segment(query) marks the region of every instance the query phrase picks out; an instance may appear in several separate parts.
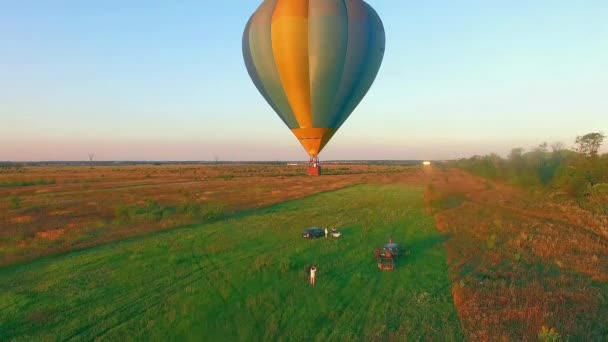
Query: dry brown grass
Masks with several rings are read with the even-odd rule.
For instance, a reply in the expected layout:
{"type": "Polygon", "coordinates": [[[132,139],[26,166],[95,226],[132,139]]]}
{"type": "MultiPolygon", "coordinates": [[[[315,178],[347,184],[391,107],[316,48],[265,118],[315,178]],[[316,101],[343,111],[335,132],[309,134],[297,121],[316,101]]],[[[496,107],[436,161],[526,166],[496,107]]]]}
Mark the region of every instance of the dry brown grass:
{"type": "Polygon", "coordinates": [[[470,339],[475,341],[536,339],[543,326],[555,327],[562,336],[585,340],[596,340],[608,333],[602,326],[608,312],[605,296],[605,285],[608,281],[608,243],[606,217],[583,210],[573,205],[554,203],[542,194],[531,194],[502,185],[493,183],[461,173],[433,177],[426,199],[430,210],[434,212],[438,229],[451,236],[447,243],[450,271],[454,283],[453,296],[465,331],[470,339]],[[461,198],[455,205],[448,205],[452,198],[461,198]]]}

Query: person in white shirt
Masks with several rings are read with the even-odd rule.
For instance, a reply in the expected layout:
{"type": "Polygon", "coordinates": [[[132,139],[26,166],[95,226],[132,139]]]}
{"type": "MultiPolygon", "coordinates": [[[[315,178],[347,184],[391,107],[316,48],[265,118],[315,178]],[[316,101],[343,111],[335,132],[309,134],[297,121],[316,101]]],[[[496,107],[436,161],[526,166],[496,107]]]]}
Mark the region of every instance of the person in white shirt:
{"type": "Polygon", "coordinates": [[[316,265],[313,265],[310,269],[310,284],[314,286],[315,284],[316,272],[317,270],[316,265]]]}
{"type": "Polygon", "coordinates": [[[328,230],[329,229],[325,228],[325,238],[329,237],[328,236],[328,230]]]}

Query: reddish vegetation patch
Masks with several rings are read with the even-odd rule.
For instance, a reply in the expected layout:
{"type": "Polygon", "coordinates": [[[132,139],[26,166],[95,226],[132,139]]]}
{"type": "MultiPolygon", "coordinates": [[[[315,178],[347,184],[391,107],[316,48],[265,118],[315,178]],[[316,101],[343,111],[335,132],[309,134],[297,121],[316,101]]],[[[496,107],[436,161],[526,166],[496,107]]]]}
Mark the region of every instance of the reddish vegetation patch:
{"type": "Polygon", "coordinates": [[[9,219],[8,222],[14,224],[20,224],[29,223],[33,221],[33,219],[31,216],[27,215],[23,215],[21,216],[16,216],[9,219]]]}
{"type": "Polygon", "coordinates": [[[543,326],[555,327],[562,336],[585,340],[594,340],[599,337],[597,328],[602,326],[602,320],[608,312],[600,290],[592,281],[608,282],[608,240],[605,235],[606,217],[590,213],[577,207],[550,202],[546,197],[532,195],[500,184],[496,184],[464,174],[453,174],[434,177],[426,196],[429,211],[434,212],[438,229],[451,236],[447,243],[450,273],[454,283],[452,293],[465,331],[470,339],[477,341],[500,340],[535,340],[543,326]],[[461,202],[450,200],[457,197],[461,202]]]}
{"type": "Polygon", "coordinates": [[[49,230],[45,231],[37,232],[35,236],[38,238],[45,239],[53,241],[58,239],[65,233],[65,229],[55,229],[53,230],[49,230]]]}
{"type": "Polygon", "coordinates": [[[70,214],[73,211],[69,210],[55,210],[57,211],[52,211],[47,215],[52,216],[58,216],[70,214]]]}

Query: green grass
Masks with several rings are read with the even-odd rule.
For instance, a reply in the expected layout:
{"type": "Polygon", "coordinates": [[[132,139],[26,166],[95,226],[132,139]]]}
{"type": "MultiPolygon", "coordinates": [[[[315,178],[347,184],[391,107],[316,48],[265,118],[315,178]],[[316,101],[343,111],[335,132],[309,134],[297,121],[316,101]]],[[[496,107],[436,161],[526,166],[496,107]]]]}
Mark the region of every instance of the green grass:
{"type": "Polygon", "coordinates": [[[130,206],[122,205],[116,209],[114,223],[118,226],[140,222],[159,222],[163,220],[174,218],[183,218],[193,220],[197,222],[202,222],[220,219],[226,214],[222,205],[217,203],[209,203],[203,204],[196,202],[185,202],[177,206],[165,205],[161,205],[155,201],[151,200],[147,200],[144,206],[135,204],[130,206]]]}
{"type": "Polygon", "coordinates": [[[47,180],[42,178],[38,180],[23,180],[8,182],[0,182],[0,188],[21,187],[34,186],[53,185],[57,182],[53,179],[47,180]]]}
{"type": "Polygon", "coordinates": [[[433,219],[423,211],[423,189],[401,186],[362,185],[236,215],[214,223],[183,228],[0,269],[0,340],[62,340],[70,338],[89,340],[99,337],[112,340],[272,340],[277,339],[326,341],[403,339],[462,340],[462,333],[452,300],[442,236],[435,231],[433,219]],[[372,255],[373,248],[384,243],[390,235],[411,253],[402,259],[394,272],[379,272],[372,255]],[[305,240],[298,236],[304,228],[313,225],[336,225],[344,233],[341,239],[305,240]],[[311,287],[306,283],[305,265],[316,262],[318,268],[317,287],[311,287]]]}
{"type": "Polygon", "coordinates": [[[10,205],[9,205],[11,209],[17,209],[19,208],[21,204],[21,200],[20,198],[16,196],[12,196],[9,201],[10,205]]]}

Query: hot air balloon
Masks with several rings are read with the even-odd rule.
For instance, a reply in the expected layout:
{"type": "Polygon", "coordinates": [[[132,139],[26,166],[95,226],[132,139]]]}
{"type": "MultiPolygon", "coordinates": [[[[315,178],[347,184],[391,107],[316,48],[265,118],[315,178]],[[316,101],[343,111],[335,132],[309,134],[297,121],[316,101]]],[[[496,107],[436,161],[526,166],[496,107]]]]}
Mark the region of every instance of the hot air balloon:
{"type": "Polygon", "coordinates": [[[316,174],[320,173],[318,155],[367,93],[376,77],[383,59],[385,47],[385,34],[382,22],[373,8],[362,0],[264,0],[249,20],[244,31],[242,44],[244,60],[249,74],[259,92],[293,133],[310,156],[309,173],[316,174]]]}

